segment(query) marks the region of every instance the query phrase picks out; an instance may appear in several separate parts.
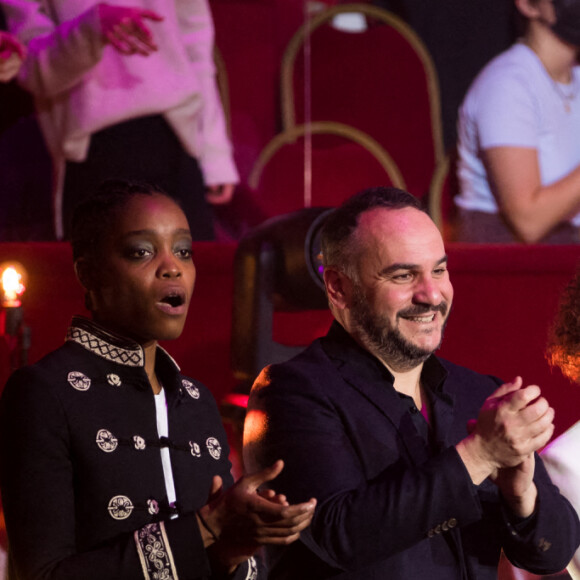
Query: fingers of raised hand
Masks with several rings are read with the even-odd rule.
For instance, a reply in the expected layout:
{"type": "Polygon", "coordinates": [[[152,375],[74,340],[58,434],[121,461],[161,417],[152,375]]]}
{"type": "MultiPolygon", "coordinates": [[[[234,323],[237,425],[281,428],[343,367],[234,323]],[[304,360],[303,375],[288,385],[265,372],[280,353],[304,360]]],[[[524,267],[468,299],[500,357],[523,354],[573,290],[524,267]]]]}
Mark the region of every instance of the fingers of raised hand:
{"type": "Polygon", "coordinates": [[[508,402],[505,409],[499,414],[505,418],[506,428],[515,434],[521,432],[520,437],[535,437],[540,434],[551,426],[554,418],[554,411],[549,405],[546,399],[542,397],[536,397],[533,395],[539,395],[539,389],[535,388],[529,392],[527,396],[522,391],[521,398],[518,402],[508,402]],[[528,403],[524,404],[527,399],[528,403]]]}
{"type": "Polygon", "coordinates": [[[268,518],[269,521],[256,521],[256,527],[255,540],[260,543],[281,544],[287,544],[292,542],[297,539],[301,531],[310,525],[314,513],[315,503],[314,499],[309,502],[285,507],[280,512],[280,517],[276,519],[272,519],[268,518]]]}
{"type": "Polygon", "coordinates": [[[528,387],[510,391],[499,397],[493,396],[487,399],[478,418],[476,432],[480,439],[485,456],[492,465],[503,468],[519,465],[525,457],[543,447],[550,439],[553,433],[554,410],[550,408],[546,400],[540,396],[540,388],[533,385],[528,387]]]}
{"type": "Polygon", "coordinates": [[[277,494],[274,490],[266,488],[267,489],[262,489],[258,490],[258,494],[263,498],[275,503],[286,506],[289,504],[285,495],[281,494],[277,494]]]}
{"type": "Polygon", "coordinates": [[[105,32],[105,36],[112,46],[121,53],[126,55],[139,54],[146,56],[158,49],[153,40],[151,33],[143,23],[140,18],[127,16],[122,19],[105,32]]]}
{"type": "Polygon", "coordinates": [[[147,10],[143,9],[141,10],[140,11],[140,15],[144,18],[146,18],[155,21],[163,21],[164,17],[157,13],[151,10],[147,10]]]}
{"type": "Polygon", "coordinates": [[[14,37],[6,33],[0,32],[0,58],[5,60],[14,57],[17,64],[26,56],[26,48],[14,37]]]}
{"type": "Polygon", "coordinates": [[[516,391],[521,388],[523,382],[521,377],[517,375],[511,382],[505,383],[498,388],[491,396],[491,398],[499,398],[504,396],[510,392],[516,391]]]}
{"type": "Polygon", "coordinates": [[[20,57],[14,54],[4,60],[0,59],[0,82],[6,82],[10,80],[15,77],[19,70],[21,61],[20,57]]]}
{"type": "Polygon", "coordinates": [[[521,408],[517,413],[517,416],[521,419],[523,423],[531,425],[536,424],[538,428],[545,427],[553,421],[554,417],[554,409],[550,407],[547,401],[544,397],[539,397],[526,406],[521,408]]]}
{"type": "Polygon", "coordinates": [[[302,530],[307,527],[308,523],[301,527],[297,526],[293,528],[257,528],[254,540],[257,544],[282,545],[289,545],[298,539],[302,530]]]}
{"type": "Polygon", "coordinates": [[[160,16],[153,12],[136,8],[112,6],[100,4],[100,16],[102,33],[105,40],[121,53],[126,55],[135,54],[148,55],[157,50],[151,31],[143,21],[144,17],[154,20],[163,20],[160,16]]]}
{"type": "Polygon", "coordinates": [[[229,203],[233,197],[235,186],[234,184],[224,184],[220,185],[212,185],[207,188],[206,195],[206,200],[210,203],[214,205],[221,205],[229,203]]]}
{"type": "Polygon", "coordinates": [[[502,421],[500,430],[503,434],[503,438],[513,455],[513,459],[516,463],[510,462],[511,466],[517,464],[518,457],[524,457],[544,446],[552,436],[554,428],[553,422],[554,418],[554,411],[543,398],[539,398],[531,404],[516,411],[511,411],[500,415],[502,421]]]}
{"type": "Polygon", "coordinates": [[[282,525],[287,521],[294,521],[295,518],[310,517],[314,511],[316,503],[315,499],[299,504],[289,505],[287,501],[283,503],[266,500],[258,496],[252,503],[250,510],[253,514],[254,521],[270,524],[276,522],[282,525]]]}
{"type": "Polygon", "coordinates": [[[538,422],[537,429],[532,435],[529,445],[530,451],[539,451],[549,442],[553,435],[555,427],[553,423],[553,411],[552,414],[552,419],[548,420],[545,418],[538,422]]]}
{"type": "Polygon", "coordinates": [[[541,391],[537,385],[530,385],[508,393],[501,398],[498,403],[501,406],[507,406],[510,411],[518,411],[526,407],[531,403],[540,397],[541,391]]]}

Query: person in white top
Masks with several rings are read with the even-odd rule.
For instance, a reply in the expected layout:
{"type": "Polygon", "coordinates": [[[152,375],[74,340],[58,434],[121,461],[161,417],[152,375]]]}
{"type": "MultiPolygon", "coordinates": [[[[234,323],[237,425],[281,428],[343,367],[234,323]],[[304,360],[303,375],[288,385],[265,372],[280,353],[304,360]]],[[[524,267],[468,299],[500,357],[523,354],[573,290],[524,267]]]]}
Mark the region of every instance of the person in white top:
{"type": "Polygon", "coordinates": [[[28,56],[18,76],[20,84],[34,95],[40,124],[56,169],[55,200],[55,225],[57,237],[65,235],[76,204],[91,193],[94,184],[109,178],[153,181],[180,201],[197,239],[212,239],[214,235],[212,215],[209,204],[227,203],[231,199],[238,177],[215,79],[213,22],[207,0],[167,1],[161,0],[124,2],[98,3],[93,0],[1,0],[10,31],[28,46],[28,56]]]}
{"type": "Polygon", "coordinates": [[[515,5],[525,24],[525,30],[518,42],[487,65],[473,83],[461,107],[459,117],[458,170],[461,192],[455,201],[459,207],[458,240],[474,242],[579,243],[578,228],[580,224],[580,68],[577,64],[580,42],[580,0],[515,0],[515,5]]]}

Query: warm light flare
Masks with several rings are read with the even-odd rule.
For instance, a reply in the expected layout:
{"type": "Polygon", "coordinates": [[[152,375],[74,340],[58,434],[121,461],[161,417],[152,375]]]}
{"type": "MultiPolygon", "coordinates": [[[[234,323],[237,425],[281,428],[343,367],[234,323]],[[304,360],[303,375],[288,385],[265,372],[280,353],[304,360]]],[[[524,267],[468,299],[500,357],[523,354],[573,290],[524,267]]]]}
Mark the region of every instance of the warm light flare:
{"type": "Polygon", "coordinates": [[[258,442],[265,436],[267,428],[267,418],[265,413],[260,410],[252,410],[247,413],[244,428],[244,434],[243,439],[244,446],[253,444],[258,442]]]}
{"type": "Polygon", "coordinates": [[[6,264],[0,264],[0,281],[1,291],[0,302],[4,308],[15,308],[21,306],[21,297],[26,289],[25,283],[26,281],[26,272],[22,265],[15,263],[6,264]]]}

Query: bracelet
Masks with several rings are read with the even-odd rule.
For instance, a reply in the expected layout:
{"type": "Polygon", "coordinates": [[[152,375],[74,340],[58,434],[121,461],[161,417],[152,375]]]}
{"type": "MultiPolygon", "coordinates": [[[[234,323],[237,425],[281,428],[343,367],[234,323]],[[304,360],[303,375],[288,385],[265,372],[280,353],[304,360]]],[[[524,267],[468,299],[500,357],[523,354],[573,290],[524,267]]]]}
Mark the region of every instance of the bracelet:
{"type": "Polygon", "coordinates": [[[205,520],[201,514],[200,511],[196,511],[197,515],[204,528],[208,531],[213,539],[216,543],[219,539],[215,532],[213,530],[205,520]]]}

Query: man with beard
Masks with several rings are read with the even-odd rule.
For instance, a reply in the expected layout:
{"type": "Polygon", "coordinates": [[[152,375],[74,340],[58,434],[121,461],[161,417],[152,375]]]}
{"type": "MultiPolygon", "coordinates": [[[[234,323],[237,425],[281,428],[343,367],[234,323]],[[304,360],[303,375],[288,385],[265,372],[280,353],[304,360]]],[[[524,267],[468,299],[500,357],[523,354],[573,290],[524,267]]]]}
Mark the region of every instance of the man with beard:
{"type": "Polygon", "coordinates": [[[552,435],[554,413],[536,385],[524,386],[520,377],[507,384],[434,357],[454,298],[441,234],[413,196],[395,188],[375,188],[356,195],[331,214],[323,226],[322,241],[325,285],[330,308],[335,319],[329,333],[291,361],[266,368],[257,380],[250,397],[244,436],[244,457],[249,470],[268,464],[274,456],[284,458],[285,470],[275,483],[293,503],[315,496],[319,502],[311,526],[293,546],[268,551],[270,579],[403,579],[456,580],[497,578],[497,566],[502,548],[513,563],[541,575],[564,569],[580,540],[580,528],[575,512],[550,481],[535,451],[545,445],[552,435]]]}

